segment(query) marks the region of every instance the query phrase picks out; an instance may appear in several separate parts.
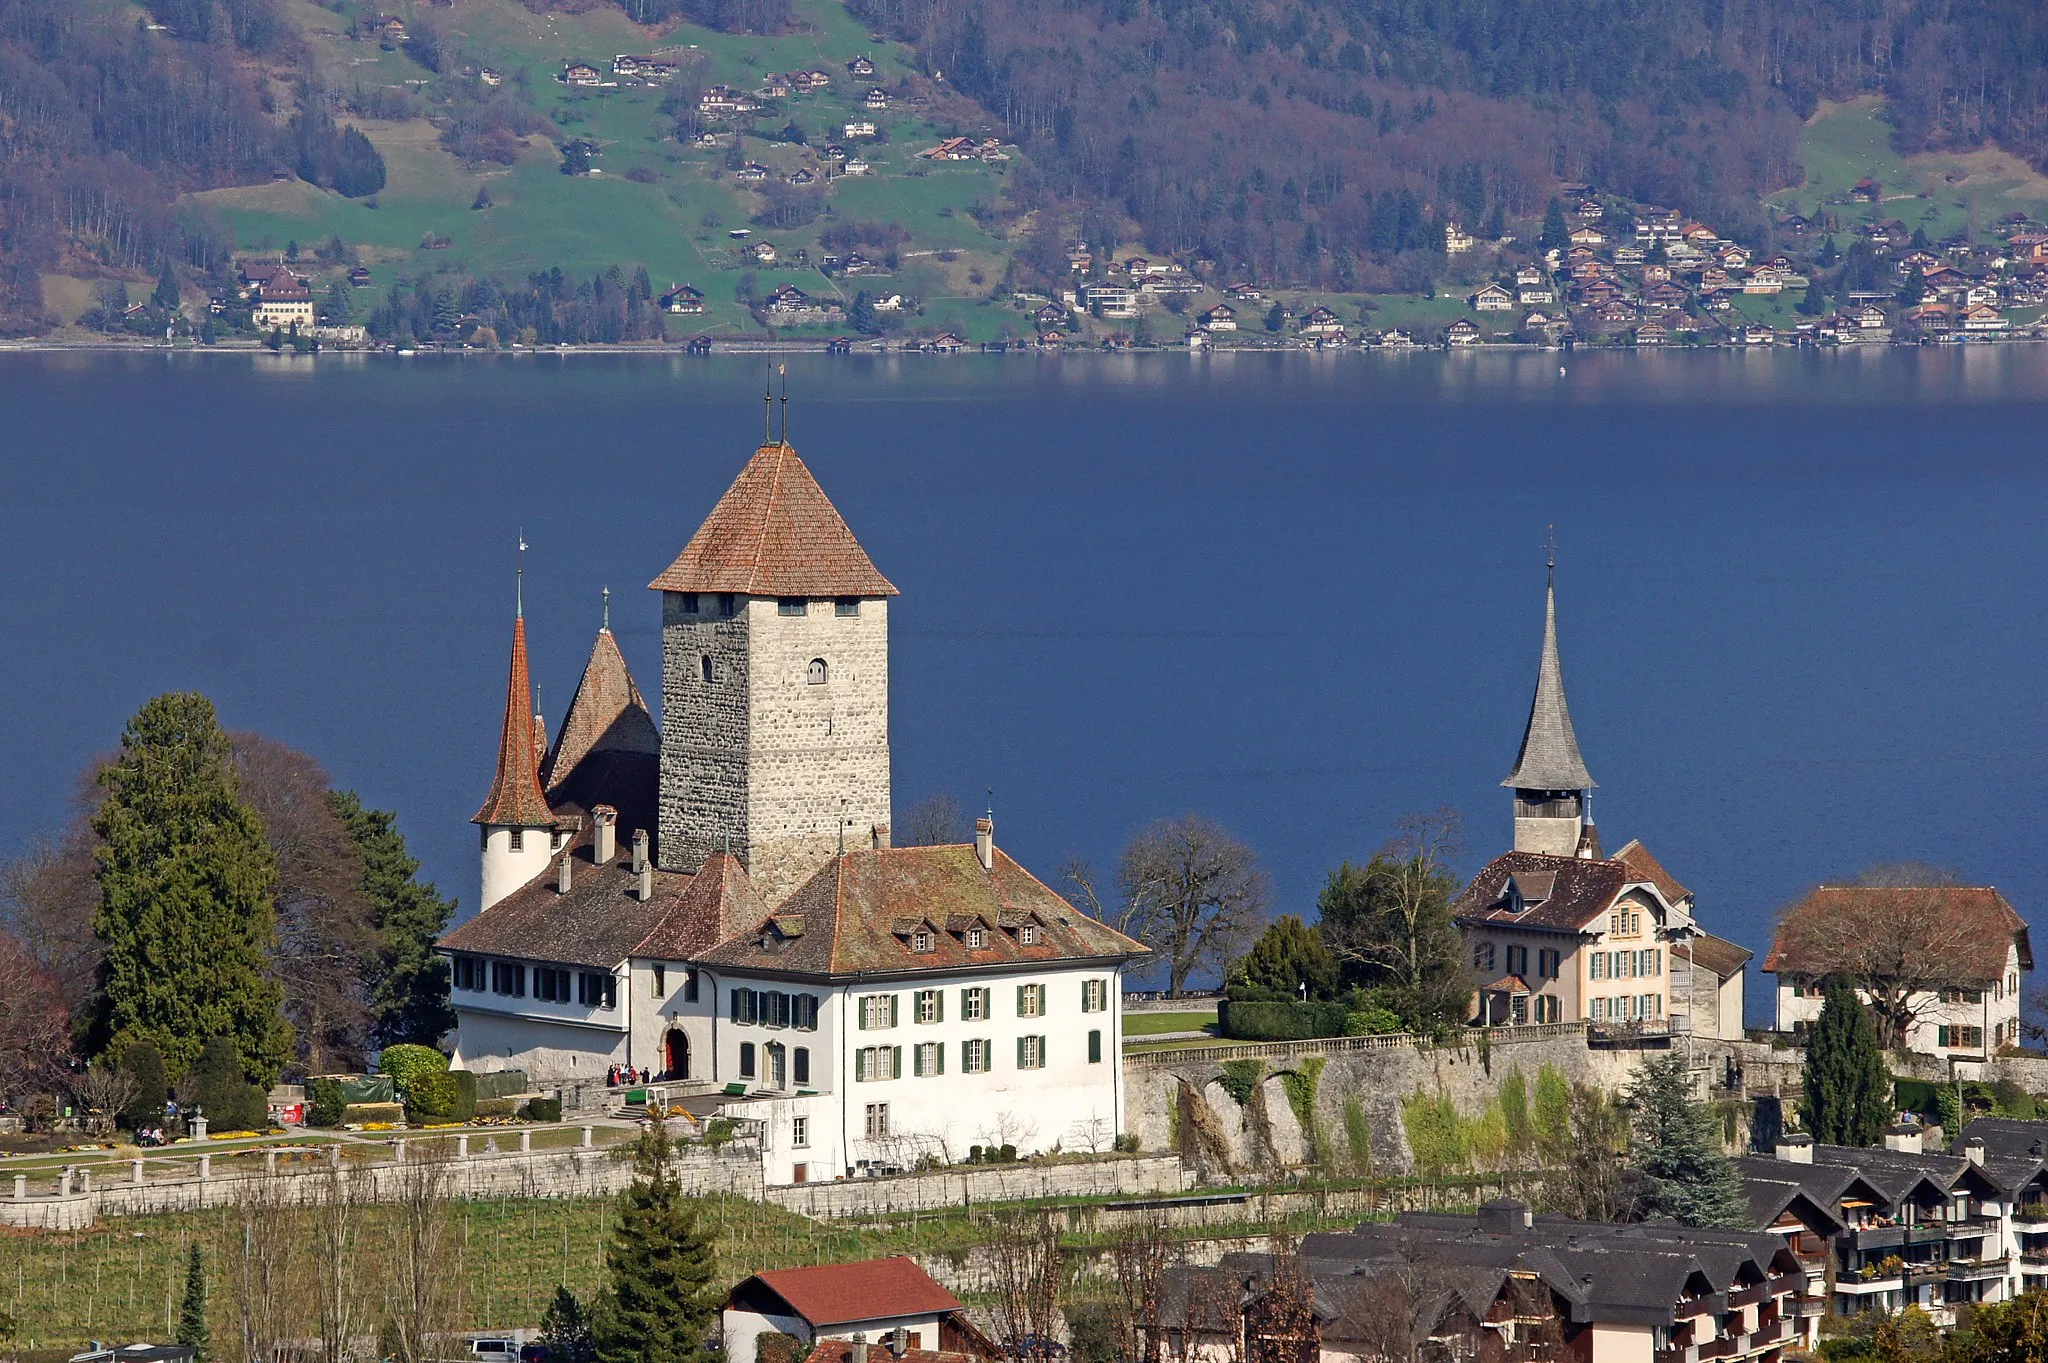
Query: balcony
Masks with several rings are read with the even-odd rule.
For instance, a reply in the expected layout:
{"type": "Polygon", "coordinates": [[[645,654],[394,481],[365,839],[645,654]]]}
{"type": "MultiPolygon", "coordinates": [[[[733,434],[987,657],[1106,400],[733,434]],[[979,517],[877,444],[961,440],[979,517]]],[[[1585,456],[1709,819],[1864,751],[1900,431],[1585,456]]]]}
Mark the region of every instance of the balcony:
{"type": "Polygon", "coordinates": [[[1899,1290],[1904,1282],[1901,1273],[1894,1271],[1887,1275],[1866,1279],[1858,1276],[1846,1275],[1838,1278],[1835,1287],[1838,1293],[1854,1296],[1868,1295],[1899,1290]]]}
{"type": "Polygon", "coordinates": [[[1852,1248],[1860,1250],[1895,1248],[1905,1244],[1910,1228],[1903,1225],[1879,1226],[1873,1225],[1852,1229],[1846,1236],[1852,1248]]]}
{"type": "Polygon", "coordinates": [[[2005,1276],[2009,1270],[2010,1262],[2007,1256],[2001,1256],[1977,1260],[1953,1260],[1948,1263],[1946,1277],[1949,1282],[1977,1282],[2005,1276]]]}
{"type": "Polygon", "coordinates": [[[1995,1217],[1975,1217],[1942,1223],[1945,1236],[1951,1242],[1961,1240],[1981,1238],[1998,1233],[1999,1223],[1995,1217]]]}
{"type": "Polygon", "coordinates": [[[1927,1261],[1906,1264],[1904,1271],[1904,1282],[1909,1287],[1931,1282],[1942,1281],[1950,1277],[1949,1263],[1941,1261],[1927,1261]]]}
{"type": "Polygon", "coordinates": [[[2048,1232],[2048,1202],[2032,1202],[2016,1206],[2011,1213],[2014,1230],[2018,1232],[2048,1232]]]}

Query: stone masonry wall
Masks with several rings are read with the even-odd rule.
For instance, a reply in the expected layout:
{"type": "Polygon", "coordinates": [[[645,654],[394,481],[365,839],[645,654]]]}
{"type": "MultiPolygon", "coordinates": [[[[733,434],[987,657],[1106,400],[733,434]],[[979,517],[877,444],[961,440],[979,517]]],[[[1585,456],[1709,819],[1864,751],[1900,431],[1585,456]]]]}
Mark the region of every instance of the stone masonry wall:
{"type": "Polygon", "coordinates": [[[1012,1202],[1064,1196],[1147,1196],[1182,1193],[1189,1184],[1182,1160],[1174,1155],[1009,1166],[902,1176],[769,1187],[765,1198],[797,1213],[820,1218],[839,1218],[957,1208],[981,1203],[1012,1202]]]}
{"type": "MultiPolygon", "coordinates": [[[[747,846],[747,757],[751,695],[748,620],[743,601],[734,617],[684,613],[682,593],[664,592],[663,597],[662,722],[658,863],[666,870],[695,871],[709,854],[729,844],[743,854],[747,846]],[[703,659],[712,662],[712,681],[704,681],[703,659]]],[[[714,611],[719,597],[700,593],[699,605],[714,611]]]]}
{"type": "Polygon", "coordinates": [[[803,616],[781,616],[773,598],[748,602],[750,644],[747,821],[750,876],[765,899],[773,905],[808,879],[842,844],[853,850],[869,845],[872,829],[890,823],[890,759],[888,709],[888,600],[861,598],[856,616],[838,615],[833,599],[811,599],[803,616]],[[826,681],[816,684],[807,679],[814,659],[825,663],[826,681]]]}

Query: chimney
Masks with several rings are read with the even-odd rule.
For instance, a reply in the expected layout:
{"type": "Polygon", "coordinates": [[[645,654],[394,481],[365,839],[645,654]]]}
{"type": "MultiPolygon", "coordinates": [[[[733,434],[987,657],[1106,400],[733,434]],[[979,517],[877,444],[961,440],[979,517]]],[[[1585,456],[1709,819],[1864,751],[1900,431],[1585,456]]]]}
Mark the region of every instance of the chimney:
{"type": "Polygon", "coordinates": [[[1533,1222],[1530,1206],[1514,1199],[1502,1197],[1482,1204],[1478,1210],[1477,1218],[1479,1229],[1486,1234],[1507,1234],[1529,1228],[1533,1222]]]}
{"type": "Polygon", "coordinates": [[[1970,1163],[1980,1167],[1984,1164],[1986,1152],[1985,1143],[1981,1137],[1971,1137],[1964,1142],[1963,1153],[1970,1163]]]}
{"type": "Polygon", "coordinates": [[[638,870],[637,897],[643,904],[651,899],[653,891],[653,869],[650,863],[643,860],[640,864],[638,870]]]}
{"type": "Polygon", "coordinates": [[[977,859],[985,871],[992,871],[994,850],[992,816],[985,815],[977,819],[975,830],[975,846],[977,859]]]}
{"type": "Polygon", "coordinates": [[[890,1331],[888,1339],[889,1352],[895,1357],[900,1359],[908,1347],[908,1332],[905,1327],[899,1326],[890,1331]]]}
{"type": "Polygon", "coordinates": [[[566,895],[570,892],[572,883],[572,874],[573,852],[564,852],[558,864],[558,868],[556,888],[558,893],[566,895]]]}
{"type": "Polygon", "coordinates": [[[635,829],[631,842],[632,860],[632,869],[635,874],[640,874],[647,868],[649,861],[649,838],[646,828],[635,829]]]}
{"type": "Polygon", "coordinates": [[[868,1343],[864,1335],[858,1335],[851,1342],[849,1352],[849,1363],[868,1363],[868,1343]]]}
{"type": "Polygon", "coordinates": [[[608,805],[598,804],[592,811],[595,826],[594,835],[594,865],[608,866],[616,859],[616,837],[617,811],[608,805]]]}
{"type": "Polygon", "coordinates": [[[871,840],[874,850],[884,850],[891,847],[891,826],[886,823],[873,825],[871,829],[871,840]]]}
{"type": "Polygon", "coordinates": [[[1884,1149],[1918,1154],[1923,1152],[1923,1132],[1917,1124],[1903,1122],[1886,1129],[1883,1138],[1884,1149]]]}
{"type": "Polygon", "coordinates": [[[1774,1152],[1777,1159],[1784,1162],[1807,1164],[1812,1164],[1814,1143],[1811,1136],[1803,1133],[1789,1133],[1780,1135],[1775,1144],[1774,1152]]]}

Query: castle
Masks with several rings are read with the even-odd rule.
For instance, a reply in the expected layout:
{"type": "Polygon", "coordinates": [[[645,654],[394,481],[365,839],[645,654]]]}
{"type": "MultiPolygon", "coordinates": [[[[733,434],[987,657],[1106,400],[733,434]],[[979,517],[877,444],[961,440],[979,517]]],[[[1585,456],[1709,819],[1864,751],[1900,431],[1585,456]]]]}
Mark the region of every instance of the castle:
{"type": "Polygon", "coordinates": [[[662,602],[662,723],[654,722],[606,620],[552,747],[532,704],[523,602],[516,615],[496,773],[475,821],[481,837],[481,911],[440,941],[452,967],[456,1063],[477,1071],[518,1067],[540,1082],[602,1077],[615,1064],[651,1071],[676,1094],[725,1094],[724,1115],[758,1121],[768,1182],[801,1182],[962,1157],[972,1144],[1107,1149],[1121,1130],[1122,975],[1146,949],[1077,910],[995,846],[992,818],[980,819],[971,845],[891,846],[887,618],[897,588],[879,572],[794,449],[781,441],[762,444],[675,560],[649,584],[662,602]]]}

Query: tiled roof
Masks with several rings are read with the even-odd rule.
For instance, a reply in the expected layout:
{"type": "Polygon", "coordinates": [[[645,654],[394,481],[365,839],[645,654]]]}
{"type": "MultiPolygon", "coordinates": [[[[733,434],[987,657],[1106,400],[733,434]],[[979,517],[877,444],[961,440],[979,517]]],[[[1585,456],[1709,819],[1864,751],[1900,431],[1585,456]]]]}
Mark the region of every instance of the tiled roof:
{"type": "Polygon", "coordinates": [[[614,751],[659,755],[660,735],[609,627],[601,629],[545,767],[545,782],[550,794],[593,752],[614,751]]]}
{"type": "Polygon", "coordinates": [[[634,956],[672,960],[685,960],[761,922],[769,910],[754,888],[738,857],[722,851],[709,855],[672,912],[668,914],[634,947],[634,956]]]}
{"type": "Polygon", "coordinates": [[[1696,966],[1711,972],[1723,981],[1731,978],[1752,960],[1754,953],[1734,943],[1708,933],[1697,933],[1673,953],[1675,957],[1682,955],[1696,966]]]}
{"type": "Polygon", "coordinates": [[[1536,691],[1515,768],[1501,785],[1518,789],[1549,790],[1586,790],[1595,786],[1581,755],[1567,706],[1561,672],[1556,623],[1556,595],[1553,583],[1547,591],[1545,629],[1536,691]]]}
{"type": "Polygon", "coordinates": [[[1822,968],[1806,954],[1810,943],[1827,939],[1833,925],[1886,911],[1888,905],[1915,915],[1925,915],[1942,926],[1942,954],[1971,980],[1994,980],[2003,977],[2009,948],[2017,945],[2022,968],[2033,968],[2026,922],[1998,890],[1992,887],[1940,886],[1823,886],[1817,887],[1784,914],[1762,969],[1767,972],[1795,974],[1822,968]]]}
{"type": "Polygon", "coordinates": [[[962,967],[1133,957],[1148,954],[1143,945],[1085,916],[997,848],[991,870],[983,871],[972,844],[853,851],[834,858],[766,918],[700,956],[709,964],[831,977],[865,972],[950,970],[962,967]],[[932,929],[931,951],[913,951],[914,935],[922,925],[932,929]],[[978,922],[984,930],[982,947],[968,947],[968,934],[978,922]],[[1024,944],[1022,929],[1035,924],[1035,943],[1024,944]]]}
{"type": "Polygon", "coordinates": [[[1963,1129],[1952,1148],[1959,1153],[1970,1138],[1983,1139],[1989,1156],[2011,1158],[2048,1156],[2048,1122],[2005,1118],[1977,1118],[1968,1123],[1963,1129]]]}
{"type": "Polygon", "coordinates": [[[894,1256],[887,1258],[768,1271],[755,1275],[755,1280],[769,1288],[814,1328],[899,1317],[962,1311],[962,1303],[909,1257],[894,1256]]]}
{"type": "Polygon", "coordinates": [[[1621,861],[1558,856],[1529,852],[1509,852],[1488,863],[1451,905],[1452,916],[1463,924],[1493,923],[1550,931],[1578,931],[1587,928],[1606,912],[1626,886],[1641,879],[1621,861]],[[1526,892],[1541,884],[1544,875],[1550,876],[1548,896],[1518,914],[1512,913],[1508,893],[1511,879],[1526,892]]]}
{"type": "Polygon", "coordinates": [[[1615,854],[1613,859],[1628,865],[1639,879],[1647,880],[1655,884],[1668,902],[1676,906],[1692,898],[1692,892],[1675,879],[1649,851],[1640,840],[1632,839],[1615,854]]]}
{"type": "Polygon", "coordinates": [[[472,820],[476,824],[547,827],[555,820],[541,789],[537,774],[540,754],[536,745],[523,614],[515,620],[505,711],[495,774],[488,798],[472,820]]]}
{"type": "Polygon", "coordinates": [[[784,442],[761,445],[678,557],[649,587],[655,590],[687,592],[728,592],[764,596],[895,596],[898,590],[881,575],[794,449],[784,442]]]}

